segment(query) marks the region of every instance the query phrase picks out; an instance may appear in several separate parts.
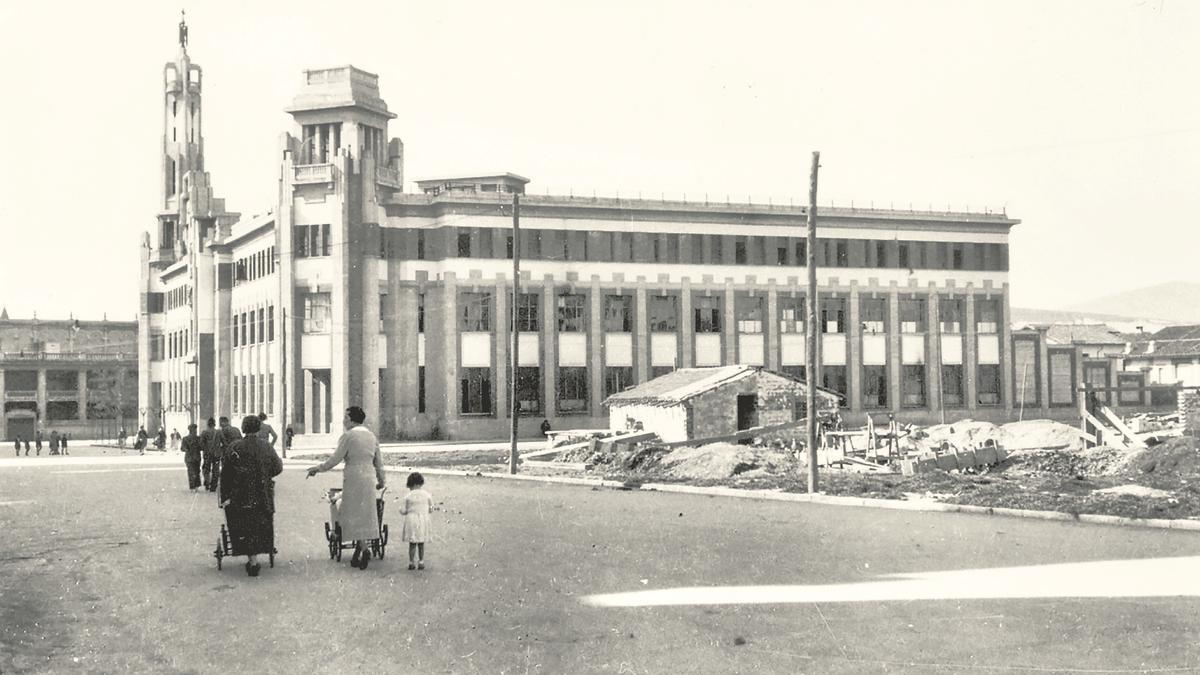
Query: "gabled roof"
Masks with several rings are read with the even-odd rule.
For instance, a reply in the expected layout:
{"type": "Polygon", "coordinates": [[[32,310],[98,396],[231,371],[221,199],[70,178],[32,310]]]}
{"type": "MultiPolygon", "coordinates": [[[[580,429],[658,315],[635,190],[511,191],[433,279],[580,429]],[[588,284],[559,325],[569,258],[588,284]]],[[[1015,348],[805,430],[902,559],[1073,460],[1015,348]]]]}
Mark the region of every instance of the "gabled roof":
{"type": "Polygon", "coordinates": [[[1054,344],[1124,345],[1126,341],[1118,332],[1103,324],[1051,324],[1047,330],[1047,339],[1049,343],[1054,344]]]}
{"type": "Polygon", "coordinates": [[[1180,325],[1165,327],[1152,335],[1151,339],[1158,341],[1163,340],[1177,340],[1200,339],[1200,325],[1180,325]]]}
{"type": "MultiPolygon", "coordinates": [[[[758,366],[740,365],[688,368],[678,369],[610,396],[604,401],[605,405],[617,403],[635,403],[669,405],[680,403],[721,386],[763,372],[808,386],[803,381],[782,373],[766,370],[758,366]]],[[[839,400],[841,394],[819,387],[817,393],[839,400]]]]}

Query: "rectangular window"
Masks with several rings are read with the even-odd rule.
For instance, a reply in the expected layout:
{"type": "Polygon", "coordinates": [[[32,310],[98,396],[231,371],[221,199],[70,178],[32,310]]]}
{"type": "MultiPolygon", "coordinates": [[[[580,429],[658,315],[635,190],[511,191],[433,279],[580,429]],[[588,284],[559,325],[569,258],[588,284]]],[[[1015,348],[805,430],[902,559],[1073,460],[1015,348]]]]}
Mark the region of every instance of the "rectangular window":
{"type": "Polygon", "coordinates": [[[585,296],[578,294],[567,294],[557,296],[556,300],[557,308],[557,323],[559,332],[583,332],[585,324],[584,319],[585,296]]]}
{"type": "Polygon", "coordinates": [[[822,298],[819,304],[819,309],[821,316],[821,320],[822,332],[828,334],[840,334],[846,332],[845,315],[845,300],[841,298],[822,298]]]}
{"type": "Polygon", "coordinates": [[[521,332],[536,332],[540,330],[540,304],[541,298],[539,294],[533,293],[521,293],[517,302],[518,321],[517,330],[521,332]]]}
{"type": "Polygon", "coordinates": [[[249,345],[249,318],[247,313],[243,312],[241,315],[241,336],[240,336],[242,345],[249,345]]]}
{"type": "Polygon", "coordinates": [[[268,309],[268,340],[273,342],[275,338],[274,335],[274,329],[275,325],[274,318],[274,307],[270,306],[268,309]]]}
{"type": "Polygon", "coordinates": [[[330,224],[320,224],[321,238],[321,246],[320,248],[322,256],[330,256],[332,251],[331,240],[331,229],[330,224]]]}
{"type": "Polygon", "coordinates": [[[898,267],[904,269],[904,268],[911,269],[909,244],[905,243],[899,243],[897,248],[898,254],[898,267]]]}
{"type": "Polygon", "coordinates": [[[694,316],[694,333],[719,333],[721,329],[721,308],[722,298],[714,296],[700,296],[695,298],[693,310],[694,316]]]}
{"type": "Polygon", "coordinates": [[[1000,373],[1000,366],[995,364],[980,364],[978,368],[977,389],[977,401],[979,405],[992,406],[1000,404],[1000,390],[1001,386],[1000,373]]]}
{"type": "Polygon", "coordinates": [[[860,303],[860,320],[863,334],[881,334],[886,332],[887,318],[887,298],[861,298],[860,303]]]}
{"type": "Polygon", "coordinates": [[[656,378],[672,372],[676,369],[672,366],[651,366],[651,378],[656,378]]]}
{"type": "Polygon", "coordinates": [[[1039,343],[1033,338],[1013,338],[1013,380],[1014,402],[1019,405],[1035,406],[1039,404],[1040,375],[1037,352],[1039,343]]]}
{"type": "Polygon", "coordinates": [[[826,365],[819,368],[823,387],[830,390],[838,392],[848,399],[849,393],[847,382],[847,373],[846,366],[832,366],[826,365]]]}
{"type": "Polygon", "coordinates": [[[846,240],[837,240],[835,244],[835,265],[838,267],[849,267],[848,246],[846,240]]]}
{"type": "Polygon", "coordinates": [[[239,315],[233,313],[232,318],[232,339],[233,347],[237,347],[240,346],[239,335],[239,315]]]}
{"type": "Polygon", "coordinates": [[[653,262],[662,262],[661,240],[656,236],[652,239],[653,262]]]}
{"type": "Polygon", "coordinates": [[[426,413],[426,391],[425,376],[426,366],[418,366],[418,413],[426,413]]]}
{"type": "Polygon", "coordinates": [[[540,368],[535,366],[529,367],[522,367],[517,368],[516,398],[519,412],[523,415],[542,414],[541,398],[542,394],[542,382],[540,374],[540,368]]]}
{"type": "Polygon", "coordinates": [[[807,240],[801,239],[795,243],[795,266],[807,266],[807,240]]]}
{"type": "Polygon", "coordinates": [[[267,395],[266,402],[266,408],[265,412],[269,415],[274,415],[274,410],[273,406],[274,398],[274,387],[275,381],[274,374],[270,374],[268,377],[268,381],[266,391],[267,395]]]}
{"type": "Polygon", "coordinates": [[[418,333],[424,333],[425,323],[425,293],[419,293],[417,297],[417,321],[418,333]]]}
{"type": "Polygon", "coordinates": [[[901,333],[910,334],[924,333],[926,329],[926,320],[927,316],[925,299],[901,299],[899,309],[900,315],[901,333]]]}
{"type": "Polygon", "coordinates": [[[417,232],[416,255],[418,260],[422,260],[426,259],[425,232],[424,230],[418,230],[417,232]]]}
{"type": "Polygon", "coordinates": [[[902,406],[910,408],[919,408],[926,406],[925,391],[926,370],[924,365],[904,365],[901,372],[902,380],[902,406]]]}
{"type": "Polygon", "coordinates": [[[964,269],[964,253],[962,244],[951,244],[951,268],[957,270],[964,269]]]}
{"type": "Polygon", "coordinates": [[[506,235],[506,259],[512,259],[513,257],[514,247],[512,235],[506,235]]]}
{"type": "Polygon", "coordinates": [[[938,313],[939,311],[940,332],[944,334],[958,334],[962,332],[964,308],[962,299],[944,297],[939,300],[938,313]]]}
{"type": "Polygon", "coordinates": [[[380,333],[386,332],[388,313],[387,304],[388,294],[378,294],[378,329],[380,333]]]}
{"type": "Polygon", "coordinates": [[[491,328],[491,293],[464,292],[459,294],[459,330],[465,332],[489,332],[491,328]]]}
{"type": "Polygon", "coordinates": [[[777,247],[776,252],[776,264],[779,266],[783,266],[787,265],[787,247],[777,247]]]}
{"type": "Polygon", "coordinates": [[[633,385],[633,371],[632,367],[624,366],[610,366],[605,369],[605,396],[607,397],[620,392],[633,385]]]}
{"type": "Polygon", "coordinates": [[[942,380],[942,398],[944,407],[961,407],[965,404],[963,374],[963,365],[943,364],[941,368],[942,380]]]}
{"type": "Polygon", "coordinates": [[[735,242],[735,264],[743,265],[747,263],[747,247],[745,241],[735,242]]]}
{"type": "Polygon", "coordinates": [[[464,415],[484,415],[493,413],[492,412],[491,368],[462,368],[460,375],[460,391],[461,405],[460,412],[464,415]]]}
{"type": "Polygon", "coordinates": [[[982,334],[994,334],[998,332],[1000,317],[999,299],[978,298],[975,303],[975,316],[976,332],[982,334]]]}
{"type": "Polygon", "coordinates": [[[648,297],[650,331],[655,332],[676,332],[678,328],[678,298],[674,296],[662,296],[657,295],[648,297]]]}
{"type": "Polygon", "coordinates": [[[457,241],[458,257],[463,258],[471,258],[471,235],[468,233],[459,233],[457,236],[457,241]]]}
{"type": "Polygon", "coordinates": [[[870,408],[882,408],[888,406],[888,387],[887,366],[863,366],[863,380],[862,384],[863,390],[863,406],[870,408]]]}
{"type": "Polygon", "coordinates": [[[557,394],[557,410],[559,414],[577,414],[587,412],[588,398],[588,386],[587,369],[583,367],[559,367],[556,386],[557,394]]]}
{"type": "Polygon", "coordinates": [[[736,328],[738,333],[753,334],[759,334],[763,333],[764,313],[762,298],[756,297],[737,298],[736,302],[737,320],[736,328]]]}
{"type": "Polygon", "coordinates": [[[606,295],[605,300],[604,328],[605,332],[632,332],[633,316],[633,297],[625,295],[606,295]]]}
{"type": "Polygon", "coordinates": [[[781,333],[803,333],[806,319],[805,298],[792,296],[778,296],[778,307],[781,333]]]}
{"type": "Polygon", "coordinates": [[[239,411],[239,389],[240,389],[238,376],[234,376],[232,379],[232,405],[231,407],[233,411],[239,411]]]}
{"type": "Polygon", "coordinates": [[[1049,384],[1050,406],[1068,406],[1075,404],[1074,367],[1074,358],[1072,352],[1068,350],[1053,350],[1048,352],[1049,368],[1049,384]]]}
{"type": "Polygon", "coordinates": [[[265,325],[266,324],[265,317],[265,309],[260,307],[257,311],[257,342],[263,342],[266,340],[265,325]]]}
{"type": "Polygon", "coordinates": [[[303,329],[305,333],[325,333],[330,332],[331,302],[331,294],[326,292],[304,294],[304,316],[303,329]]]}
{"type": "Polygon", "coordinates": [[[887,242],[883,241],[875,241],[875,267],[884,268],[888,267],[887,242]]]}

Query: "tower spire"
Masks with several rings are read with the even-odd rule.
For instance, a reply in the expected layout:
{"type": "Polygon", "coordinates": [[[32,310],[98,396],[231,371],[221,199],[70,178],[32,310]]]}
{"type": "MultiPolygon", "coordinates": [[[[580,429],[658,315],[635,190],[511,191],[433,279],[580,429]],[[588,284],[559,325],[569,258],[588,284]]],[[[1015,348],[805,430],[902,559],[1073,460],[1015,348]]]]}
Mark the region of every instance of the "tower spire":
{"type": "Polygon", "coordinates": [[[178,37],[181,48],[185,53],[188,40],[188,28],[186,24],[185,10],[181,9],[181,19],[178,30],[178,37]]]}

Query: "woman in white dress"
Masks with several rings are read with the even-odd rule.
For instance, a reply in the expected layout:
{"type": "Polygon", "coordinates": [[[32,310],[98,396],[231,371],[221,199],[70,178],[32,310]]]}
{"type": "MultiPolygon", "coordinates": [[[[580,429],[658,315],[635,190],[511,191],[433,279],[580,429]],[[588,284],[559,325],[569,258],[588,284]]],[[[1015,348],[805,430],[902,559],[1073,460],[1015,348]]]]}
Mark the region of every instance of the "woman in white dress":
{"type": "Polygon", "coordinates": [[[337,520],[341,527],[343,540],[355,540],[356,546],[351,562],[351,566],[366,570],[370,557],[368,541],[379,537],[379,524],[375,490],[384,488],[386,480],[378,440],[374,434],[363,425],[366,417],[365,412],[357,406],[352,406],[346,410],[343,423],[345,431],[340,437],[335,452],[325,462],[308,470],[308,477],[333,468],[345,461],[342,491],[337,520]]]}

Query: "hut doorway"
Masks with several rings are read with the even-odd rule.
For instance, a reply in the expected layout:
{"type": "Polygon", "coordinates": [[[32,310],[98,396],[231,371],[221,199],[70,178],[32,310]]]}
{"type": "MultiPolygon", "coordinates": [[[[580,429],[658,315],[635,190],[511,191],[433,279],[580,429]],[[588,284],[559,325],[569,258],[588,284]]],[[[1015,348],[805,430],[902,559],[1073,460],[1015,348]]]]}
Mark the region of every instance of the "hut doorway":
{"type": "MultiPolygon", "coordinates": [[[[749,429],[756,425],[757,401],[757,394],[739,394],[737,398],[737,431],[749,429]]],[[[747,443],[750,439],[743,439],[747,443]]]]}

